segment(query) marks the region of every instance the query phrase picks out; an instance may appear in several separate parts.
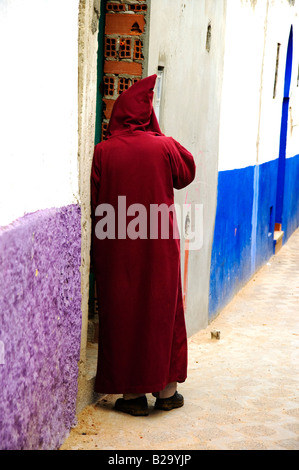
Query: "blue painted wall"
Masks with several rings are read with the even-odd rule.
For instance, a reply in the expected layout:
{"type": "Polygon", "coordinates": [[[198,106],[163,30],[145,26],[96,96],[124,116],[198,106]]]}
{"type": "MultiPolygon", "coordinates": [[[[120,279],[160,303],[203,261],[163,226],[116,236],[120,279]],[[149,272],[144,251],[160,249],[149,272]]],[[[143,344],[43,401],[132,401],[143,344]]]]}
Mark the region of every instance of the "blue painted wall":
{"type": "Polygon", "coordinates": [[[245,281],[250,276],[251,268],[251,243],[253,195],[254,167],[247,167],[247,168],[228,171],[221,171],[218,175],[218,187],[217,206],[211,262],[209,303],[209,317],[215,316],[218,312],[233,296],[240,288],[245,281]]]}
{"type": "MultiPolygon", "coordinates": [[[[209,304],[209,320],[213,319],[260,267],[266,263],[273,254],[273,240],[276,206],[278,159],[257,166],[218,172],[218,185],[217,206],[211,262],[209,304]]],[[[284,243],[299,225],[299,155],[285,160],[285,175],[282,217],[282,228],[285,232],[284,243]]]]}
{"type": "Polygon", "coordinates": [[[209,315],[211,321],[260,267],[273,255],[274,249],[273,236],[275,223],[281,223],[284,233],[283,244],[299,226],[299,154],[291,158],[286,158],[288,131],[289,100],[292,74],[293,54],[293,27],[291,26],[289,35],[285,70],[284,89],[281,118],[280,144],[278,158],[260,165],[246,168],[219,172],[218,183],[217,208],[211,261],[210,282],[209,315]]]}
{"type": "Polygon", "coordinates": [[[291,158],[287,158],[285,161],[285,176],[284,195],[284,199],[282,217],[282,228],[284,232],[284,244],[292,234],[299,226],[299,154],[291,158]]]}
{"type": "Polygon", "coordinates": [[[258,209],[258,217],[256,231],[256,243],[255,264],[252,270],[252,274],[264,264],[266,263],[273,254],[274,245],[273,241],[275,218],[276,203],[277,181],[278,159],[259,165],[259,186],[258,209]]]}

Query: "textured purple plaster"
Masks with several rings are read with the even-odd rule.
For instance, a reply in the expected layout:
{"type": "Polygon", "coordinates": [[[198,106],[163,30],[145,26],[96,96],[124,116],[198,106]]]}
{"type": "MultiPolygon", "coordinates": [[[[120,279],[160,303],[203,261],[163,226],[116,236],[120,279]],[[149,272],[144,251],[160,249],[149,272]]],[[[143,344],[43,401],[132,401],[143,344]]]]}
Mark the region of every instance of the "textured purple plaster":
{"type": "Polygon", "coordinates": [[[37,450],[58,449],[75,421],[75,410],[80,349],[81,323],[81,279],[80,275],[81,253],[81,238],[80,207],[73,205],[62,208],[46,210],[26,215],[8,227],[0,229],[0,340],[4,350],[4,364],[0,364],[0,450],[37,450]]]}

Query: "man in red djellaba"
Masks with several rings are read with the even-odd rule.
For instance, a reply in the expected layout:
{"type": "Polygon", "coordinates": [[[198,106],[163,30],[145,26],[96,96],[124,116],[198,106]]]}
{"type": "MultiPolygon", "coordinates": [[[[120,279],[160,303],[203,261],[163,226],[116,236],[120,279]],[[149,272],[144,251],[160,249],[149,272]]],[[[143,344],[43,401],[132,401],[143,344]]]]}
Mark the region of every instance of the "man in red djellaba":
{"type": "Polygon", "coordinates": [[[116,400],[115,409],[137,416],[145,416],[149,413],[146,393],[152,393],[156,398],[155,409],[169,410],[183,406],[184,398],[177,390],[177,384],[185,381],[187,376],[187,340],[181,284],[180,263],[180,240],[175,234],[177,225],[175,214],[170,209],[166,215],[169,226],[168,237],[163,236],[160,221],[157,230],[150,227],[152,207],[163,205],[169,208],[174,205],[174,188],[179,190],[190,184],[195,176],[195,164],[192,154],[172,138],[162,134],[152,104],[157,75],[153,75],[137,82],[119,96],[114,105],[105,140],[95,146],[91,177],[91,194],[93,225],[93,245],[92,254],[96,279],[99,313],[99,331],[98,362],[95,389],[97,393],[122,394],[122,398],[116,400]],[[147,217],[135,217],[139,207],[143,207],[147,217]],[[111,221],[111,214],[116,216],[111,221]],[[112,208],[112,212],[104,209],[112,208]]]}

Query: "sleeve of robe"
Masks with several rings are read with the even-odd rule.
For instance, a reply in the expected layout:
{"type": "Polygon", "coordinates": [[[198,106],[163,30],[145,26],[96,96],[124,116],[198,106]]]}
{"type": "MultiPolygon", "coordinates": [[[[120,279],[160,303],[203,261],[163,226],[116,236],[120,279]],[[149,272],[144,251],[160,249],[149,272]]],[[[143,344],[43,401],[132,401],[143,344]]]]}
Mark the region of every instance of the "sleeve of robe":
{"type": "Polygon", "coordinates": [[[172,138],[170,138],[171,144],[171,148],[169,154],[170,163],[172,171],[173,185],[174,188],[179,190],[187,186],[194,180],[195,176],[196,168],[195,164],[194,159],[191,153],[186,149],[178,142],[172,138]]]}

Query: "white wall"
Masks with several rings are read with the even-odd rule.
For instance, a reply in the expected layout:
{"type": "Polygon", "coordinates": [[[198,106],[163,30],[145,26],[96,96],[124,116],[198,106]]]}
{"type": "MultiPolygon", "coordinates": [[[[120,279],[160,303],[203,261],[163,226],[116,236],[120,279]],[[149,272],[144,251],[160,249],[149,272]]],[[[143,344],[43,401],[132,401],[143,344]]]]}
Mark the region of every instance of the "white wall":
{"type": "Polygon", "coordinates": [[[293,130],[289,132],[288,143],[287,156],[292,157],[299,152],[299,117],[298,113],[299,97],[299,88],[297,88],[298,62],[299,64],[298,47],[298,32],[299,24],[298,17],[299,9],[298,5],[292,6],[286,1],[278,0],[269,3],[268,19],[263,72],[262,104],[261,109],[260,134],[258,160],[260,164],[278,158],[279,150],[280,131],[286,61],[288,43],[291,25],[293,25],[293,69],[291,87],[290,105],[291,109],[289,117],[289,126],[293,130]],[[280,52],[276,97],[273,99],[273,90],[277,50],[277,43],[281,43],[280,52]]]}
{"type": "Polygon", "coordinates": [[[176,192],[176,203],[203,204],[203,230],[204,234],[203,245],[200,250],[189,252],[188,267],[185,263],[187,259],[183,243],[181,249],[183,282],[184,284],[186,268],[188,272],[187,307],[187,327],[190,334],[207,325],[210,263],[216,204],[218,165],[219,124],[224,48],[224,36],[226,9],[226,0],[151,0],[148,64],[148,74],[157,73],[158,66],[164,66],[164,79],[160,118],[160,125],[165,134],[171,136],[181,142],[195,157],[197,168],[195,181],[185,190],[176,192]],[[210,53],[206,49],[207,29],[210,22],[212,30],[210,53]]]}
{"type": "MultiPolygon", "coordinates": [[[[224,73],[219,150],[219,171],[242,168],[273,160],[278,158],[285,66],[290,26],[294,24],[294,59],[293,78],[296,82],[298,67],[298,47],[296,43],[298,36],[298,6],[293,7],[285,0],[257,0],[256,2],[227,0],[227,8],[226,47],[224,73]],[[273,94],[277,49],[277,43],[281,43],[276,98],[273,100],[273,94]]],[[[293,139],[289,143],[289,153],[292,154],[298,146],[298,135],[294,130],[293,139]]],[[[293,118],[298,123],[298,91],[293,98],[293,118]]]]}
{"type": "Polygon", "coordinates": [[[227,22],[225,42],[226,46],[224,61],[224,72],[219,149],[219,171],[241,168],[255,164],[256,154],[256,143],[258,130],[259,104],[259,92],[261,87],[265,17],[267,6],[267,1],[263,0],[253,8],[250,2],[246,2],[227,0],[227,22]]]}
{"type": "Polygon", "coordinates": [[[0,0],[0,59],[1,63],[0,88],[0,225],[5,225],[26,213],[50,207],[59,207],[76,202],[78,195],[78,176],[77,163],[78,141],[78,113],[77,109],[78,91],[78,0],[0,0]]]}

